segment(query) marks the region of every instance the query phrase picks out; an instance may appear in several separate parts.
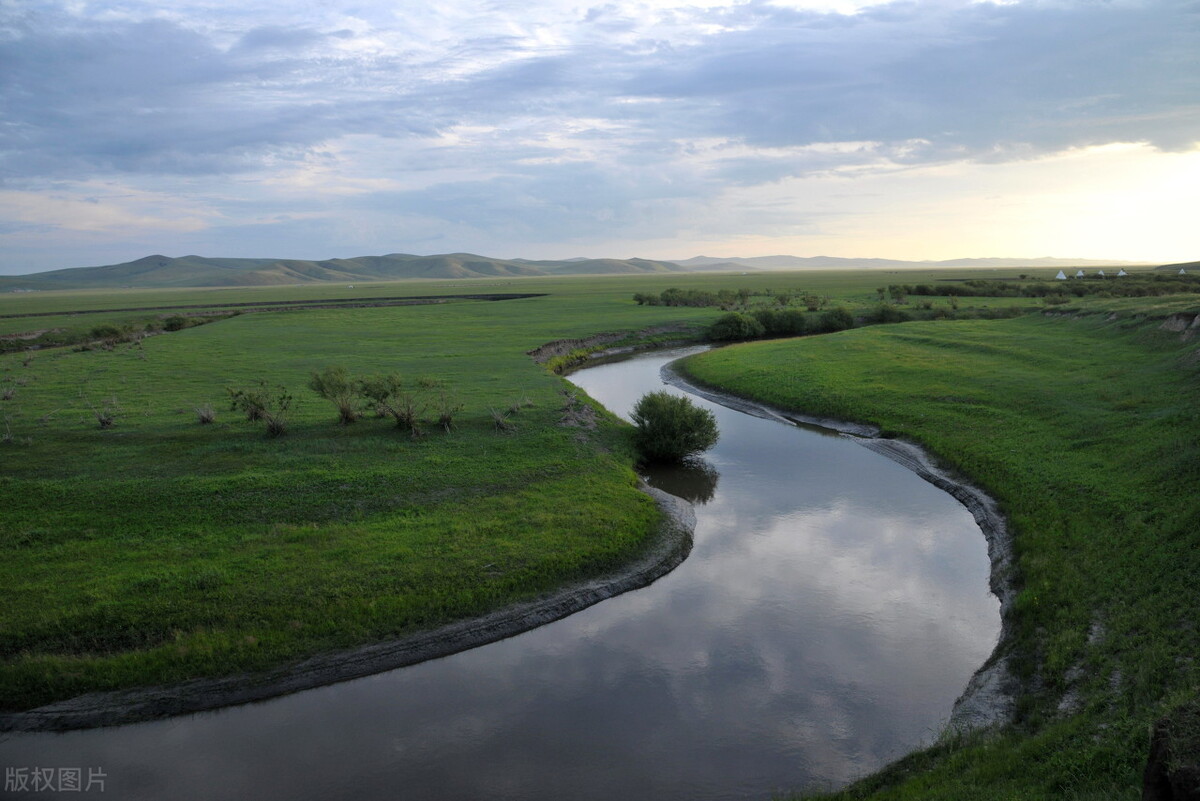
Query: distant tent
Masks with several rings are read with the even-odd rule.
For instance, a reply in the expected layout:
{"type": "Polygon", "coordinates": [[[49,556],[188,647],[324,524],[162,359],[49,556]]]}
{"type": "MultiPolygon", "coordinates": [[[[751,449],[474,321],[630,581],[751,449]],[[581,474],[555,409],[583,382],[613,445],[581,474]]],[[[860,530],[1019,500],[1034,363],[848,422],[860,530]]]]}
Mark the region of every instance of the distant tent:
{"type": "Polygon", "coordinates": [[[1105,274],[1103,270],[1102,269],[1098,271],[1098,276],[1101,277],[1105,277],[1105,274]]]}
{"type": "Polygon", "coordinates": [[[1125,277],[1129,274],[1123,269],[1122,269],[1118,272],[1117,277],[1125,277]]]}
{"type": "Polygon", "coordinates": [[[1068,278],[1061,269],[1056,276],[1056,280],[1065,280],[1068,278]]]}
{"type": "Polygon", "coordinates": [[[1186,275],[1186,269],[1182,268],[1181,267],[1178,274],[1181,275],[1186,275]]]}
{"type": "Polygon", "coordinates": [[[1076,278],[1081,278],[1085,277],[1085,272],[1081,269],[1080,268],[1075,275],[1076,278]]]}

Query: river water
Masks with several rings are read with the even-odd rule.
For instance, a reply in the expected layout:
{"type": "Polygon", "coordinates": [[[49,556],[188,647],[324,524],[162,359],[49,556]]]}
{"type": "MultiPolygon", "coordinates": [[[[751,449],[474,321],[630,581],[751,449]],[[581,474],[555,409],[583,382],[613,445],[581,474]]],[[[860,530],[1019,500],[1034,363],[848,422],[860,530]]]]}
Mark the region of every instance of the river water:
{"type": "MultiPolygon", "coordinates": [[[[775,791],[836,787],[932,740],[945,723],[956,697],[993,648],[999,633],[998,601],[988,592],[987,545],[969,513],[951,497],[889,460],[844,437],[749,416],[696,398],[716,414],[722,439],[700,465],[650,475],[651,483],[695,501],[698,521],[694,551],[681,566],[649,587],[608,600],[537,630],[442,659],[260,703],[132,726],[58,734],[4,735],[0,762],[6,769],[75,768],[103,783],[104,797],[123,799],[515,799],[767,799],[775,791]]],[[[625,416],[641,393],[664,388],[658,371],[679,352],[659,352],[579,371],[570,380],[614,412],[625,416]]],[[[8,788],[4,797],[49,797],[8,788]]]]}

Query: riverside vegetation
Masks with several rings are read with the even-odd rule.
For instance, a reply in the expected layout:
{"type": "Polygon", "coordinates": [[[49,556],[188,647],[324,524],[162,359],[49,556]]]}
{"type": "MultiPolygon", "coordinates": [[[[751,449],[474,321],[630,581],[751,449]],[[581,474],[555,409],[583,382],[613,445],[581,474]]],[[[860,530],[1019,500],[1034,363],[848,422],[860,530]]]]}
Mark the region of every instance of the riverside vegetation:
{"type": "MultiPolygon", "coordinates": [[[[610,331],[609,344],[705,338],[727,310],[710,305],[637,305],[631,293],[730,292],[754,320],[756,296],[812,334],[810,320],[840,308],[853,326],[929,312],[932,319],[725,348],[688,362],[694,378],[806,412],[869,421],[921,443],[1001,500],[1015,530],[1021,592],[1012,649],[1025,688],[1016,725],[988,735],[951,737],[846,790],[841,797],[1004,798],[1134,796],[1152,718],[1197,695],[1196,564],[1198,430],[1196,342],[1158,329],[1171,314],[1200,312],[1197,296],[1046,298],[955,294],[898,298],[876,272],[531,279],[486,282],[359,285],[354,295],[439,294],[482,291],[546,293],[538,298],[390,308],[319,309],[225,316],[230,302],[335,299],[347,290],[324,286],[96,293],[39,293],[0,299],[0,313],[52,312],[36,328],[80,330],[70,310],[204,303],[213,323],[82,350],[47,348],[0,357],[1,575],[10,600],[0,612],[0,707],[15,711],[86,692],[250,671],[471,616],[622,564],[640,552],[658,514],[637,490],[628,430],[605,412],[564,414],[563,382],[552,372],[587,359],[591,335],[610,331]],[[431,399],[417,438],[352,402],[353,426],[343,416],[336,385],[393,375],[413,388],[432,375],[425,398],[447,389],[452,423],[441,428],[431,399]],[[225,404],[256,387],[289,395],[285,435],[272,438],[225,404]],[[583,343],[556,364],[536,365],[525,352],[563,337],[583,343]]],[[[117,310],[88,320],[87,326],[143,327],[159,315],[117,310]]],[[[29,319],[0,318],[0,337],[31,342],[29,319]]],[[[946,287],[959,271],[900,274],[905,282],[946,287]]]]}
{"type": "Polygon", "coordinates": [[[712,448],[718,441],[719,433],[713,412],[695,405],[687,398],[660,391],[644,394],[633,407],[631,418],[634,428],[633,442],[639,454],[647,461],[669,463],[678,462],[712,448]]]}

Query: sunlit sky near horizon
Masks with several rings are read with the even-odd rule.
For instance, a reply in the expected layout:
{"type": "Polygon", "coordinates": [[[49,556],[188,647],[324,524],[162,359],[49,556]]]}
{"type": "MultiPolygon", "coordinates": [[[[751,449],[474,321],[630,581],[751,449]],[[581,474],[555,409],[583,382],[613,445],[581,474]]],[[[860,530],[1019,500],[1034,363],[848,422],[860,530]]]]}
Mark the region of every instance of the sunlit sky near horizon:
{"type": "Polygon", "coordinates": [[[1094,258],[1163,262],[1200,260],[1200,2],[979,2],[584,1],[422,3],[186,0],[0,0],[0,275],[119,262],[151,254],[304,258],[467,251],[508,258],[749,256],[779,254],[928,259],[988,256],[1094,258]]]}

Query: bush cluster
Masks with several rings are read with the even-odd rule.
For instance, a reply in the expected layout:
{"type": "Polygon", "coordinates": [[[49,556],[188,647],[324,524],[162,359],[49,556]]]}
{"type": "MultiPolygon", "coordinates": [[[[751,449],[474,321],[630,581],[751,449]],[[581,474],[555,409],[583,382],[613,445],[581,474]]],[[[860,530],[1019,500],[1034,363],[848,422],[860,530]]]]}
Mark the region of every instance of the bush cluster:
{"type": "Polygon", "coordinates": [[[892,303],[881,303],[857,318],[845,307],[836,307],[817,314],[806,314],[794,309],[781,310],[757,309],[752,312],[732,312],[717,319],[706,331],[708,339],[715,341],[740,341],[765,337],[782,337],[829,333],[850,329],[858,325],[886,324],[918,320],[951,319],[1000,319],[1018,316],[1025,312],[1019,307],[1007,306],[998,308],[966,309],[960,311],[956,304],[949,308],[923,304],[917,309],[903,310],[892,303]]]}
{"type": "Polygon", "coordinates": [[[719,434],[713,413],[697,406],[686,397],[674,395],[665,391],[656,391],[642,396],[636,404],[631,415],[634,426],[634,444],[643,460],[650,462],[676,462],[711,448],[717,442],[719,434]]]}
{"type": "Polygon", "coordinates": [[[782,337],[834,332],[853,327],[855,322],[853,315],[845,308],[837,307],[818,314],[806,314],[796,309],[777,310],[766,308],[755,309],[751,312],[732,312],[717,319],[707,330],[707,338],[716,341],[738,341],[763,337],[782,337]]]}
{"type": "MultiPolygon", "coordinates": [[[[725,309],[748,308],[756,293],[748,288],[730,289],[721,289],[715,292],[691,289],[670,288],[658,294],[650,293],[637,293],[632,297],[638,305],[702,307],[717,307],[725,309]]],[[[827,304],[828,298],[795,290],[785,290],[777,291],[765,289],[757,294],[766,296],[767,301],[759,301],[757,305],[788,307],[798,297],[808,311],[817,311],[827,304]]]]}
{"type": "MultiPolygon", "coordinates": [[[[263,380],[253,387],[245,389],[227,389],[231,402],[231,410],[242,411],[250,422],[263,421],[269,436],[276,437],[283,435],[287,429],[287,418],[294,405],[294,398],[284,386],[270,386],[263,380]]],[[[203,417],[198,415],[200,422],[204,423],[203,417]]]]}
{"type": "Polygon", "coordinates": [[[638,305],[702,307],[728,307],[735,304],[746,305],[753,294],[751,290],[743,288],[735,290],[723,289],[714,292],[692,289],[669,288],[658,294],[648,293],[637,293],[632,297],[638,305]]]}
{"type": "Polygon", "coordinates": [[[1200,292],[1200,275],[1154,274],[1131,275],[1118,278],[1114,276],[1103,277],[1093,273],[1081,279],[1059,280],[1005,281],[998,280],[976,279],[936,286],[928,284],[893,284],[876,289],[881,298],[887,295],[901,303],[909,294],[914,296],[1040,298],[1100,296],[1107,297],[1149,297],[1175,294],[1200,292]]]}
{"type": "MultiPolygon", "coordinates": [[[[447,433],[455,429],[455,417],[465,408],[441,380],[423,377],[409,382],[397,374],[354,377],[343,366],[331,366],[311,374],[308,387],[319,396],[333,404],[341,424],[348,425],[358,421],[366,411],[374,411],[377,417],[393,419],[398,427],[410,433],[413,438],[424,436],[426,425],[435,425],[447,433]],[[432,418],[425,417],[432,409],[432,418]]],[[[294,407],[294,397],[282,386],[270,386],[264,381],[248,388],[227,388],[232,410],[243,411],[248,421],[265,421],[270,436],[278,436],[286,432],[288,414],[294,407]]],[[[213,415],[200,412],[210,407],[197,407],[198,420],[202,423],[212,422],[213,415]]]]}

